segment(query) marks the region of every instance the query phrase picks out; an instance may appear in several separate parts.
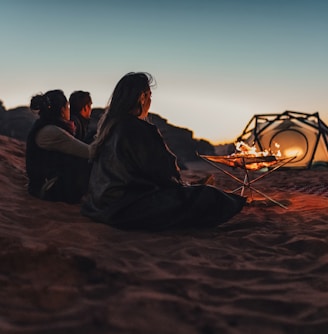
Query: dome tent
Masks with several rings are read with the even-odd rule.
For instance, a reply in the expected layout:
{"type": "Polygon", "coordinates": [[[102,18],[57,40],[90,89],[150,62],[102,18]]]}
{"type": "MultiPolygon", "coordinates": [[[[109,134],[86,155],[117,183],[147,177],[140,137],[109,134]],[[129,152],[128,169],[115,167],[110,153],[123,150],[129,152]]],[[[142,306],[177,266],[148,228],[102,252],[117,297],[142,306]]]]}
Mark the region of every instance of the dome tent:
{"type": "Polygon", "coordinates": [[[310,114],[292,111],[286,111],[280,114],[266,114],[254,115],[245,128],[242,134],[238,137],[237,141],[243,141],[249,145],[256,147],[257,151],[261,151],[268,150],[272,152],[277,152],[277,145],[283,157],[294,156],[297,157],[290,162],[284,167],[305,168],[328,167],[328,127],[320,118],[318,112],[310,114]]]}

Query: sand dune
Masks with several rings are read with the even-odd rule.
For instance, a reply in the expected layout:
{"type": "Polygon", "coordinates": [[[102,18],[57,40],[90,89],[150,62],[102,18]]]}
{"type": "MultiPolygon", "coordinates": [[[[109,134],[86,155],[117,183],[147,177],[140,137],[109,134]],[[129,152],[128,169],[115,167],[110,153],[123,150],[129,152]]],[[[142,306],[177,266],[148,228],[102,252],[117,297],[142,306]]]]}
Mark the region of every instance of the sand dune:
{"type": "MultiPolygon", "coordinates": [[[[287,205],[287,209],[261,201],[247,207],[230,221],[214,229],[199,231],[195,230],[169,231],[159,233],[125,232],[93,222],[79,215],[79,205],[42,202],[27,195],[24,162],[24,142],[0,136],[0,207],[0,334],[111,333],[201,333],[205,334],[224,333],[326,333],[328,327],[328,171],[278,171],[258,182],[257,187],[287,205]]],[[[196,182],[210,172],[214,173],[216,185],[227,190],[235,187],[234,181],[203,163],[193,165],[182,174],[187,181],[196,182]]]]}

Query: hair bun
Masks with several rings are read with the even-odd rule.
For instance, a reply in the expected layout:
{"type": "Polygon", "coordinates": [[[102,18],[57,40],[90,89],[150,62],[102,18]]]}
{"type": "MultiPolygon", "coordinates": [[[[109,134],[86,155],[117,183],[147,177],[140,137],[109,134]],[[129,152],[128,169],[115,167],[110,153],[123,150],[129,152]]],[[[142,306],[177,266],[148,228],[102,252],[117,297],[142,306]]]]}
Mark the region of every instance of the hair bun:
{"type": "Polygon", "coordinates": [[[40,110],[46,108],[50,108],[50,101],[47,95],[40,94],[33,97],[32,97],[30,105],[30,109],[33,110],[40,110]]]}

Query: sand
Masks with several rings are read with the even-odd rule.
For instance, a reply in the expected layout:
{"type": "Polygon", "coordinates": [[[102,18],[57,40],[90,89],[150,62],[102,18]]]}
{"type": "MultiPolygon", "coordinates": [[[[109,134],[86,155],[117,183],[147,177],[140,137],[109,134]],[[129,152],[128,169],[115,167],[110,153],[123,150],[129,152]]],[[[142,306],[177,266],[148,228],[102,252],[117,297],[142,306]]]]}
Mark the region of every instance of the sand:
{"type": "MultiPolygon", "coordinates": [[[[327,333],[328,326],[328,171],[298,170],[279,170],[256,183],[257,188],[288,206],[287,210],[266,201],[258,201],[246,207],[228,222],[214,229],[202,230],[167,231],[158,233],[121,231],[93,222],[79,214],[79,205],[43,202],[27,195],[24,156],[26,143],[0,136],[0,207],[0,333],[30,334],[87,333],[201,333],[205,334],[224,333],[327,333]]],[[[211,173],[215,176],[215,185],[226,190],[233,189],[236,185],[234,181],[205,163],[201,162],[189,165],[190,169],[182,171],[184,179],[194,183],[211,173]]]]}

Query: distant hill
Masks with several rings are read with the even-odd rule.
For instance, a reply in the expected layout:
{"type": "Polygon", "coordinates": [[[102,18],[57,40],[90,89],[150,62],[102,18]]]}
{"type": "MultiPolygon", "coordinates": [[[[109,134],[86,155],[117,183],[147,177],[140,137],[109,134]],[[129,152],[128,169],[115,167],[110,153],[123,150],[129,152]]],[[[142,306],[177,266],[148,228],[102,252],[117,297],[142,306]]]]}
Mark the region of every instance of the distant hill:
{"type": "Polygon", "coordinates": [[[34,122],[38,116],[34,113],[27,107],[21,106],[13,109],[7,110],[1,105],[0,112],[0,134],[20,140],[25,141],[27,137],[29,131],[34,122]]]}
{"type": "MultiPolygon", "coordinates": [[[[149,113],[149,121],[157,126],[170,150],[177,156],[179,166],[183,168],[185,163],[199,159],[198,158],[196,152],[210,155],[215,154],[215,147],[208,141],[204,139],[198,139],[193,137],[193,132],[188,129],[175,126],[167,122],[167,120],[156,114],[149,113]]],[[[20,140],[25,141],[31,127],[38,116],[31,111],[29,107],[23,106],[7,110],[0,103],[0,134],[20,140]]],[[[101,108],[94,108],[91,116],[90,127],[95,133],[98,120],[105,110],[101,108]]]]}

